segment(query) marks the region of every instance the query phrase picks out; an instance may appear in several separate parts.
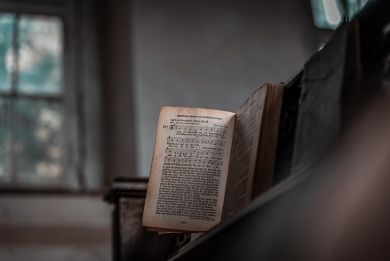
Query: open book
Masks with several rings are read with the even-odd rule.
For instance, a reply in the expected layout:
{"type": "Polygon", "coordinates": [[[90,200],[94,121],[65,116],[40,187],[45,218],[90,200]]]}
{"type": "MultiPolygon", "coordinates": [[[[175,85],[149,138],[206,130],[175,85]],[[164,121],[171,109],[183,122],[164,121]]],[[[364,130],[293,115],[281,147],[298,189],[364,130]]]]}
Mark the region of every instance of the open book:
{"type": "Polygon", "coordinates": [[[208,230],[233,214],[244,206],[252,199],[270,187],[272,183],[279,122],[283,92],[282,86],[265,84],[253,93],[240,108],[237,113],[210,109],[178,107],[162,107],[159,118],[155,145],[142,222],[144,226],[151,230],[162,232],[199,232],[208,230]]]}

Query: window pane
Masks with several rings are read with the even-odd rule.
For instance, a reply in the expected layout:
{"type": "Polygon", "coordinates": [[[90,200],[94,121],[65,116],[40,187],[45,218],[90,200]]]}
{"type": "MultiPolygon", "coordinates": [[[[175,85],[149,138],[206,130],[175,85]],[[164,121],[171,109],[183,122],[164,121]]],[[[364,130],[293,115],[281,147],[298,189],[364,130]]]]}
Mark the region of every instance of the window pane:
{"type": "Polygon", "coordinates": [[[15,21],[15,16],[11,14],[4,13],[0,13],[0,91],[9,91],[11,88],[11,78],[12,72],[14,65],[14,52],[12,46],[13,32],[15,21]]]}
{"type": "Polygon", "coordinates": [[[349,19],[352,19],[354,15],[358,13],[364,6],[368,1],[369,0],[347,0],[348,8],[348,15],[349,19]]]}
{"type": "Polygon", "coordinates": [[[17,158],[17,175],[18,181],[23,182],[38,183],[55,182],[63,179],[64,171],[64,136],[63,127],[62,106],[56,103],[52,103],[41,101],[31,101],[21,100],[17,102],[17,139],[15,147],[17,158]]]}
{"type": "Polygon", "coordinates": [[[328,29],[334,29],[338,26],[342,19],[342,15],[339,4],[339,1],[335,0],[311,0],[312,9],[313,13],[314,21],[315,25],[319,28],[328,29]]]}
{"type": "Polygon", "coordinates": [[[11,104],[9,100],[0,97],[0,182],[6,181],[10,181],[10,159],[11,137],[11,121],[10,123],[11,115],[11,104]]]}
{"type": "Polygon", "coordinates": [[[62,22],[58,17],[32,16],[22,15],[19,24],[19,57],[18,66],[20,74],[19,73],[18,91],[33,94],[59,94],[62,88],[63,70],[62,72],[63,52],[63,37],[62,22]]]}

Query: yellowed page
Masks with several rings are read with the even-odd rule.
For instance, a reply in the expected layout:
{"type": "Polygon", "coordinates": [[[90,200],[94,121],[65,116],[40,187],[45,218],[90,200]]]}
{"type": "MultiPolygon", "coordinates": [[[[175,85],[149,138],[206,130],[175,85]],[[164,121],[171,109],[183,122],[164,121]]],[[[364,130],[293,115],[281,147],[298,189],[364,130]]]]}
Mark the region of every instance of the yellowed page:
{"type": "Polygon", "coordinates": [[[226,219],[251,201],[253,182],[255,172],[256,158],[258,152],[260,133],[263,115],[268,89],[267,85],[264,85],[252,94],[240,108],[237,113],[237,117],[235,126],[234,137],[232,147],[232,155],[229,170],[229,175],[227,183],[225,203],[223,215],[226,219]]]}
{"type": "Polygon", "coordinates": [[[176,231],[207,231],[221,221],[222,211],[232,142],[235,120],[235,113],[215,110],[196,108],[162,107],[160,114],[148,188],[145,204],[143,219],[143,225],[147,227],[170,229],[176,231]]]}

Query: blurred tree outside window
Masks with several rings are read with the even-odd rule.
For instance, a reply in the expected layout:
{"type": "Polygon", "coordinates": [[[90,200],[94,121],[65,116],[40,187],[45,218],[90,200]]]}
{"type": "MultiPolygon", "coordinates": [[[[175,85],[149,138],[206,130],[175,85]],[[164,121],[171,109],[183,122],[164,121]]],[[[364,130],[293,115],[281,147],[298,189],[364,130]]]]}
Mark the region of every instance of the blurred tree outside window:
{"type": "Polygon", "coordinates": [[[64,70],[63,66],[64,50],[64,38],[63,22],[59,17],[53,16],[32,15],[12,13],[0,13],[0,184],[13,185],[27,185],[31,184],[46,185],[61,185],[66,177],[67,148],[66,137],[64,101],[64,70]]]}

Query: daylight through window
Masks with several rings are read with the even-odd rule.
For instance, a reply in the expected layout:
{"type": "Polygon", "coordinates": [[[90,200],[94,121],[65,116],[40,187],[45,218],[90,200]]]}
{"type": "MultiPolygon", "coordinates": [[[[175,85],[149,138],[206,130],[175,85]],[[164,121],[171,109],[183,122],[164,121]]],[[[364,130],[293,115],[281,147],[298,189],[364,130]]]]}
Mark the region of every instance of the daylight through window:
{"type": "Polygon", "coordinates": [[[0,183],[13,184],[29,184],[33,183],[44,184],[57,184],[64,180],[66,155],[65,151],[64,114],[63,49],[63,24],[60,17],[31,15],[8,13],[0,13],[0,183]]]}

